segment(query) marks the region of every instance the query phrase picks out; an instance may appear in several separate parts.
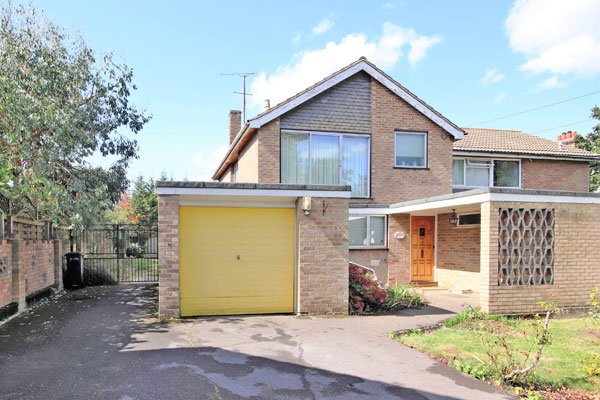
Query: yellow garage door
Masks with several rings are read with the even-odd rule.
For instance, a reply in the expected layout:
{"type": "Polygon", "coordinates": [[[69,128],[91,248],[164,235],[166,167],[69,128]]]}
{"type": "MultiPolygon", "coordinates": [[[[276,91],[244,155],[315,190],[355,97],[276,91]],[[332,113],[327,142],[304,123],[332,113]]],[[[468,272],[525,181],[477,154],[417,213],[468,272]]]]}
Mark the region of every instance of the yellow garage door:
{"type": "Polygon", "coordinates": [[[293,289],[294,209],[281,208],[180,207],[180,302],[181,316],[272,313],[284,313],[293,312],[293,289]]]}

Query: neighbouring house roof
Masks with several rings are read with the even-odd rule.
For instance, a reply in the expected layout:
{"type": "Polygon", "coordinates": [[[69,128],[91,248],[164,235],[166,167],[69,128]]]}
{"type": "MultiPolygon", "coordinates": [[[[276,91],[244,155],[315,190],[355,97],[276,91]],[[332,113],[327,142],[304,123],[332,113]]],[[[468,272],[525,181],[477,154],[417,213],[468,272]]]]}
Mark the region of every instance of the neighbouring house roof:
{"type": "Polygon", "coordinates": [[[246,122],[231,144],[224,158],[219,165],[212,179],[219,179],[226,169],[235,159],[240,150],[248,142],[249,138],[258,128],[311,99],[342,81],[361,71],[365,72],[408,103],[450,134],[457,139],[461,139],[464,135],[464,131],[446,118],[378,68],[363,56],[356,61],[284,101],[274,106],[246,122]]]}
{"type": "Polygon", "coordinates": [[[573,144],[563,144],[560,146],[557,142],[520,131],[514,130],[487,129],[481,128],[462,128],[466,133],[463,139],[453,143],[453,148],[454,152],[501,153],[520,155],[548,156],[553,157],[583,159],[599,159],[600,155],[578,148],[573,144]]]}

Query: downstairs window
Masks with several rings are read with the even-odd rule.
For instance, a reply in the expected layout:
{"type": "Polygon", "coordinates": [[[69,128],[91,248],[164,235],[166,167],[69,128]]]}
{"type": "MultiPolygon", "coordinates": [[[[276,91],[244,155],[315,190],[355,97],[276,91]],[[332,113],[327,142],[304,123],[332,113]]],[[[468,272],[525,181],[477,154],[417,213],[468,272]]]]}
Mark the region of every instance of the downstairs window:
{"type": "Polygon", "coordinates": [[[386,248],[387,226],[386,216],[356,215],[351,215],[349,223],[349,248],[386,248]]]}

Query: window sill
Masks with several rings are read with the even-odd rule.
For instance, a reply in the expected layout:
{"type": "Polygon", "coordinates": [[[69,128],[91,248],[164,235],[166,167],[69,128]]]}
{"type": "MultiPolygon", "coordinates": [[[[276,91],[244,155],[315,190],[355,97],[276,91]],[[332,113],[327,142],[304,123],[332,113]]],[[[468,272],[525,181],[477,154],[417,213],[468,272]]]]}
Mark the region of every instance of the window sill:
{"type": "Polygon", "coordinates": [[[395,166],[392,168],[396,169],[400,169],[415,170],[430,170],[430,168],[428,167],[419,167],[401,166],[395,166]]]}
{"type": "Polygon", "coordinates": [[[362,246],[358,247],[354,246],[349,246],[349,250],[388,250],[390,249],[386,246],[370,246],[372,247],[366,246],[362,246]]]}

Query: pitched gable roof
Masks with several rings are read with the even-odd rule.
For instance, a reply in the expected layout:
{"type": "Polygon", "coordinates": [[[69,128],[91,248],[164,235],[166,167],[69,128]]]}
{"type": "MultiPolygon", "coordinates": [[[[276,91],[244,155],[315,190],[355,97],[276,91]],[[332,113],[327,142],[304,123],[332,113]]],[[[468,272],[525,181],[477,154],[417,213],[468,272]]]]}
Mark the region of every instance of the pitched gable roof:
{"type": "Polygon", "coordinates": [[[248,121],[250,126],[257,128],[272,120],[321,93],[349,77],[361,71],[365,72],[378,81],[441,127],[457,139],[463,138],[464,133],[461,129],[424,102],[411,92],[375,66],[364,57],[356,61],[318,82],[284,101],[256,116],[248,121]]]}
{"type": "Polygon", "coordinates": [[[504,153],[558,157],[592,159],[597,159],[599,155],[576,147],[575,145],[570,144],[559,146],[557,142],[520,131],[512,130],[489,129],[479,128],[461,128],[467,133],[463,139],[453,143],[453,151],[504,153]]]}
{"type": "Polygon", "coordinates": [[[240,150],[238,147],[243,146],[248,140],[245,135],[250,134],[258,128],[311,99],[349,77],[361,71],[365,72],[404,100],[455,138],[460,139],[464,137],[464,132],[458,127],[389,76],[368,61],[364,56],[356,61],[282,102],[274,106],[246,122],[230,146],[226,155],[213,175],[213,179],[217,179],[221,176],[240,150]]]}

